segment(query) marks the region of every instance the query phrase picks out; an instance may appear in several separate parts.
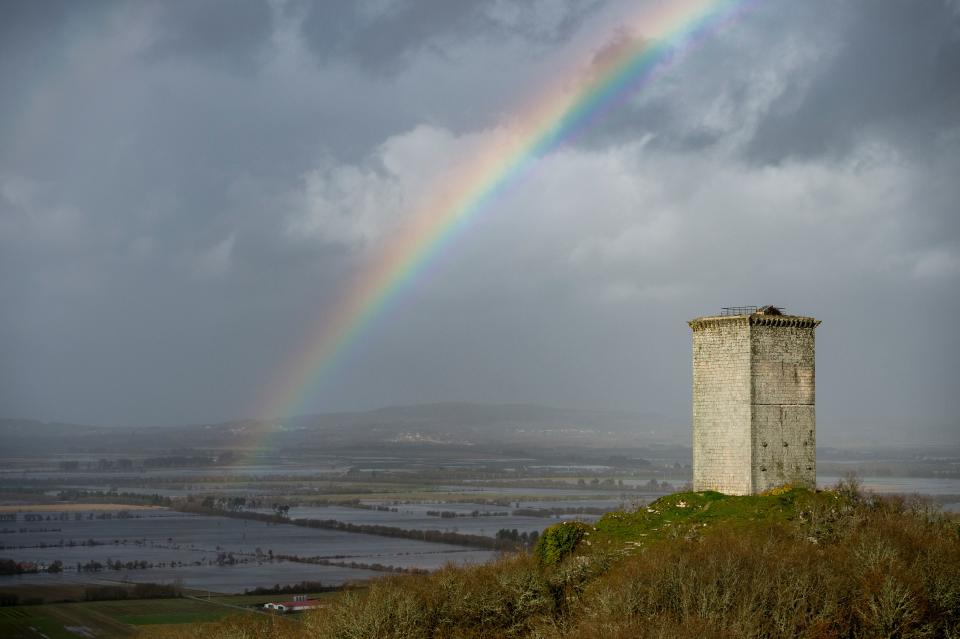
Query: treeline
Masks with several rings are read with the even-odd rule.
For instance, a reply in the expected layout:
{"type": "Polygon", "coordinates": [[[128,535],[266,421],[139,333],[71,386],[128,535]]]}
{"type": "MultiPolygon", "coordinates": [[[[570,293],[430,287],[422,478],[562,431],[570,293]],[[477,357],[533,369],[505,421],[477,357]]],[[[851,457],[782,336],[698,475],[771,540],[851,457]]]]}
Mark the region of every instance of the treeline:
{"type": "Polygon", "coordinates": [[[142,517],[127,510],[121,510],[114,512],[110,511],[92,512],[69,512],[53,513],[44,515],[37,513],[27,513],[23,516],[25,522],[38,522],[71,521],[69,520],[80,521],[85,519],[90,520],[133,519],[142,517]]]}
{"type": "MultiPolygon", "coordinates": [[[[4,528],[0,530],[0,534],[14,534],[18,533],[22,534],[27,533],[62,532],[62,528],[28,528],[22,527],[18,529],[4,528]]],[[[0,545],[0,550],[4,547],[1,543],[0,545]]]]}
{"type": "Polygon", "coordinates": [[[591,478],[578,477],[574,483],[572,477],[567,479],[526,477],[515,479],[500,480],[485,482],[485,486],[498,487],[540,489],[547,488],[568,489],[574,486],[580,489],[594,489],[602,491],[611,491],[641,493],[671,493],[676,491],[677,487],[669,481],[664,480],[658,482],[654,477],[644,483],[633,484],[611,477],[602,478],[595,476],[591,478]]]}
{"type": "MultiPolygon", "coordinates": [[[[136,505],[170,506],[172,499],[158,494],[148,494],[128,492],[119,492],[115,490],[105,491],[99,490],[65,489],[58,492],[57,498],[62,501],[101,503],[118,503],[136,505]]],[[[82,513],[73,513],[77,516],[82,513]]]]}
{"type": "Polygon", "coordinates": [[[512,516],[520,516],[549,518],[567,515],[602,515],[610,510],[606,508],[581,506],[579,507],[564,507],[542,508],[517,508],[512,511],[512,516]]]}
{"type": "Polygon", "coordinates": [[[282,585],[277,584],[272,587],[260,587],[244,590],[244,595],[263,595],[286,594],[307,594],[312,593],[336,591],[342,589],[338,586],[325,586],[319,581],[305,581],[295,584],[282,585]]]}
{"type": "Polygon", "coordinates": [[[138,460],[128,458],[108,459],[104,458],[94,461],[64,460],[59,462],[58,467],[62,472],[91,471],[129,471],[137,469],[195,467],[206,467],[216,465],[226,465],[235,461],[236,455],[231,450],[205,455],[169,455],[145,458],[138,460]]]}
{"type": "Polygon", "coordinates": [[[168,584],[154,583],[138,583],[130,587],[119,585],[87,586],[84,590],[84,601],[93,601],[137,599],[149,599],[178,598],[183,596],[182,587],[179,583],[168,584]]]}
{"type": "Polygon", "coordinates": [[[439,518],[450,519],[460,517],[471,517],[475,518],[493,516],[509,516],[510,513],[505,511],[501,512],[495,512],[475,510],[468,513],[443,510],[444,511],[429,510],[425,512],[428,516],[441,517],[439,518]]]}
{"type": "Polygon", "coordinates": [[[14,575],[29,574],[41,572],[60,573],[63,569],[63,562],[58,560],[51,563],[49,565],[23,561],[19,562],[8,558],[0,558],[0,575],[14,575]]]}
{"type": "Polygon", "coordinates": [[[335,530],[354,533],[412,539],[436,543],[441,543],[503,551],[519,550],[522,546],[517,542],[505,539],[497,539],[485,536],[435,530],[416,530],[373,524],[357,524],[331,519],[322,520],[301,518],[289,519],[283,515],[243,511],[231,511],[206,508],[198,502],[189,500],[178,504],[178,509],[184,512],[221,516],[260,521],[268,523],[297,525],[311,528],[335,530]]]}
{"type": "MultiPolygon", "coordinates": [[[[28,605],[26,600],[21,601],[21,600],[18,594],[9,592],[0,592],[0,607],[21,605],[20,604],[28,605]]],[[[42,603],[43,600],[37,601],[31,598],[30,604],[37,603],[42,603]]]]}
{"type": "Polygon", "coordinates": [[[267,555],[258,549],[258,553],[248,553],[224,551],[218,552],[215,557],[204,557],[190,561],[179,561],[173,560],[156,562],[145,560],[132,560],[124,561],[107,559],[104,563],[94,560],[83,563],[77,562],[76,567],[77,572],[98,572],[106,570],[142,570],[158,568],[175,568],[207,566],[229,566],[255,563],[259,564],[280,559],[271,552],[267,555]]]}
{"type": "Polygon", "coordinates": [[[362,569],[381,572],[386,572],[404,574],[425,574],[429,572],[428,570],[412,567],[395,566],[378,563],[368,563],[352,561],[344,561],[327,557],[303,557],[296,555],[282,554],[278,554],[272,557],[278,560],[284,560],[293,562],[310,564],[342,567],[356,569],[362,569]]]}
{"type": "Polygon", "coordinates": [[[524,548],[531,548],[535,546],[539,539],[540,535],[539,531],[520,532],[516,529],[508,529],[504,528],[499,530],[496,534],[496,539],[514,542],[524,548]]]}
{"type": "Polygon", "coordinates": [[[0,550],[25,549],[38,548],[42,549],[49,548],[56,548],[84,546],[92,546],[105,545],[106,542],[99,542],[91,538],[91,539],[78,541],[72,540],[60,540],[57,542],[42,542],[31,545],[0,545],[0,550]]]}
{"type": "Polygon", "coordinates": [[[314,528],[336,530],[355,533],[420,540],[429,542],[450,544],[495,550],[508,551],[520,549],[517,544],[508,540],[500,540],[484,536],[437,530],[421,530],[409,529],[373,524],[357,524],[336,520],[296,519],[289,522],[294,524],[314,528]]]}
{"type": "MultiPolygon", "coordinates": [[[[137,583],[132,586],[124,585],[109,585],[87,586],[83,589],[82,600],[87,601],[98,601],[121,600],[178,598],[183,596],[182,587],[179,583],[168,584],[152,583],[137,583]]],[[[20,597],[17,593],[7,592],[0,592],[0,606],[35,605],[45,604],[46,600],[42,597],[33,596],[29,597],[20,597]]],[[[56,598],[55,602],[64,601],[56,598]]]]}
{"type": "Polygon", "coordinates": [[[259,509],[270,508],[276,514],[284,516],[288,515],[290,509],[302,506],[317,507],[339,506],[365,510],[387,512],[398,512],[398,508],[385,505],[371,504],[364,504],[358,498],[348,499],[312,499],[305,503],[294,501],[275,502],[251,497],[235,496],[231,497],[207,495],[201,502],[202,507],[211,509],[237,511],[245,509],[259,509]]]}
{"type": "MultiPolygon", "coordinates": [[[[282,557],[273,555],[272,551],[265,555],[258,548],[256,553],[217,552],[216,557],[204,557],[191,561],[169,561],[131,560],[107,559],[103,561],[93,560],[67,565],[59,559],[48,563],[30,562],[26,561],[18,562],[8,559],[0,559],[0,575],[14,575],[40,573],[58,573],[74,570],[78,573],[97,573],[107,571],[124,571],[209,566],[230,566],[240,564],[263,563],[282,559],[282,557]]],[[[88,545],[103,545],[98,542],[88,545]]]]}
{"type": "Polygon", "coordinates": [[[111,570],[115,571],[126,570],[143,570],[156,567],[154,563],[144,560],[132,560],[124,561],[107,559],[104,563],[95,560],[91,560],[85,563],[76,562],[76,570],[78,573],[85,572],[100,572],[104,570],[111,570]]]}

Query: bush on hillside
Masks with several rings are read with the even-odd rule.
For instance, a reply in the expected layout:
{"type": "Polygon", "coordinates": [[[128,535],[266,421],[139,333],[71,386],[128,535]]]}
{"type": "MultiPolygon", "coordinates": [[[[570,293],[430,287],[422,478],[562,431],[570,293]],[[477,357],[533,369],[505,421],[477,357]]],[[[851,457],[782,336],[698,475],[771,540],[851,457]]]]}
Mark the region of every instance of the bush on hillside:
{"type": "Polygon", "coordinates": [[[564,522],[547,528],[540,537],[534,551],[541,564],[545,566],[553,566],[557,565],[574,551],[579,543],[587,536],[592,528],[588,525],[578,521],[564,522]]]}

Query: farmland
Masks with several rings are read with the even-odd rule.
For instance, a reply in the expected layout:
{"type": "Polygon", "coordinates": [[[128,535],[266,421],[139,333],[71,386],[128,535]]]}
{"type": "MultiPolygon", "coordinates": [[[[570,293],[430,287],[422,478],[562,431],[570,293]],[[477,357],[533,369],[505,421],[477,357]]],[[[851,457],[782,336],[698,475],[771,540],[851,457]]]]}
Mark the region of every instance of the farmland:
{"type": "Polygon", "coordinates": [[[135,635],[134,626],[154,624],[184,623],[216,620],[229,614],[237,614],[236,610],[208,602],[191,599],[160,599],[162,600],[83,602],[21,606],[0,608],[0,637],[39,637],[41,632],[52,639],[81,636],[122,637],[135,635]]]}
{"type": "MultiPolygon", "coordinates": [[[[151,600],[78,602],[8,607],[0,608],[0,636],[11,639],[47,636],[51,639],[74,639],[78,636],[94,636],[109,639],[136,636],[144,627],[213,621],[240,614],[264,614],[257,609],[264,603],[276,598],[263,595],[235,596],[189,597],[151,600]]],[[[328,598],[331,593],[313,593],[312,598],[328,598]]]]}

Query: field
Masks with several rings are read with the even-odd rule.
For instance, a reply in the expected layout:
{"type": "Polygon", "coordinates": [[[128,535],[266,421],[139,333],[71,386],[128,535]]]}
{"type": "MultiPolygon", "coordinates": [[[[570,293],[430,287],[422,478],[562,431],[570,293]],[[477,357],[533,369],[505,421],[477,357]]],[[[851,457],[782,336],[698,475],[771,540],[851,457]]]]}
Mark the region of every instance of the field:
{"type": "MultiPolygon", "coordinates": [[[[106,639],[135,636],[143,628],[149,626],[166,626],[213,621],[229,616],[267,614],[257,609],[265,603],[287,599],[291,595],[242,595],[206,596],[197,593],[181,598],[136,600],[80,602],[4,607],[0,607],[0,638],[33,638],[45,635],[51,639],[94,636],[106,639]]],[[[41,593],[49,598],[76,595],[71,591],[54,592],[49,589],[35,590],[33,594],[41,593]]],[[[310,599],[326,599],[336,596],[336,592],[308,593],[310,599]]]]}
{"type": "MultiPolygon", "coordinates": [[[[185,586],[222,593],[241,593],[245,588],[266,587],[309,580],[331,585],[368,579],[379,573],[359,567],[307,564],[270,559],[273,554],[328,557],[331,561],[432,568],[448,562],[485,561],[494,555],[489,551],[411,539],[394,538],[191,514],[154,509],[141,516],[104,519],[90,518],[91,513],[78,513],[82,518],[57,519],[54,513],[50,521],[0,524],[0,556],[22,561],[50,563],[58,560],[64,563],[64,573],[0,576],[0,591],[26,583],[57,583],[81,581],[90,583],[182,581],[185,586]],[[93,561],[105,566],[110,562],[122,562],[122,569],[78,570],[77,565],[93,561]],[[146,568],[127,568],[128,562],[149,561],[146,568]]],[[[356,510],[360,515],[370,511],[356,510]]]]}
{"type": "Polygon", "coordinates": [[[190,599],[162,599],[157,600],[88,602],[20,606],[0,608],[0,636],[13,638],[18,637],[40,637],[41,633],[52,639],[82,636],[111,637],[126,637],[135,635],[135,626],[158,624],[173,624],[212,621],[238,612],[235,608],[227,607],[217,603],[190,599]]]}

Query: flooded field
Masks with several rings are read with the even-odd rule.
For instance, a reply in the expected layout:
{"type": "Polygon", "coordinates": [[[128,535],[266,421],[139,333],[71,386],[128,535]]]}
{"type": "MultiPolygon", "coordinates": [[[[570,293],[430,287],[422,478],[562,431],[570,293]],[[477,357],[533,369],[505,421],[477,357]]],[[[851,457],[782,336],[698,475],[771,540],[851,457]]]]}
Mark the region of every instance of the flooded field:
{"type": "Polygon", "coordinates": [[[376,564],[406,568],[432,569],[448,563],[486,562],[496,554],[490,551],[469,549],[453,545],[237,519],[156,510],[130,513],[130,517],[101,519],[90,513],[67,513],[62,521],[56,513],[21,513],[17,522],[3,522],[0,555],[14,560],[49,565],[58,560],[64,563],[64,575],[0,576],[0,587],[15,580],[56,578],[92,582],[127,580],[137,581],[180,580],[187,587],[215,589],[213,584],[234,584],[229,591],[303,580],[320,580],[332,585],[374,577],[374,571],[344,567],[296,563],[272,558],[279,555],[319,558],[341,563],[376,564]],[[137,569],[84,569],[91,561],[104,565],[146,562],[149,567],[137,569]],[[43,517],[42,521],[23,521],[29,514],[43,517]]]}
{"type": "Polygon", "coordinates": [[[414,530],[436,530],[494,537],[500,529],[516,530],[523,532],[539,531],[560,518],[591,521],[600,515],[581,514],[549,517],[511,515],[512,508],[497,509],[486,505],[465,503],[429,504],[404,504],[396,506],[385,506],[397,510],[380,510],[364,509],[341,506],[319,506],[290,508],[289,518],[330,519],[359,524],[374,524],[414,530]],[[447,513],[447,516],[429,515],[428,512],[447,513]],[[456,512],[455,518],[449,515],[456,512]]]}
{"type": "Polygon", "coordinates": [[[179,583],[187,588],[227,594],[240,593],[247,589],[299,583],[303,581],[319,581],[326,585],[338,585],[383,576],[382,572],[333,566],[315,565],[291,562],[273,562],[264,564],[255,564],[175,568],[161,568],[144,571],[111,571],[79,575],[69,572],[58,574],[40,573],[11,576],[0,576],[0,589],[9,588],[23,584],[47,584],[74,583],[88,585],[112,585],[120,583],[179,583]]]}
{"type": "MultiPolygon", "coordinates": [[[[882,494],[915,494],[931,496],[948,495],[960,495],[960,479],[952,478],[885,477],[868,477],[859,478],[863,489],[882,494]]],[[[828,488],[836,485],[842,478],[838,476],[818,476],[818,488],[828,488]]]]}

